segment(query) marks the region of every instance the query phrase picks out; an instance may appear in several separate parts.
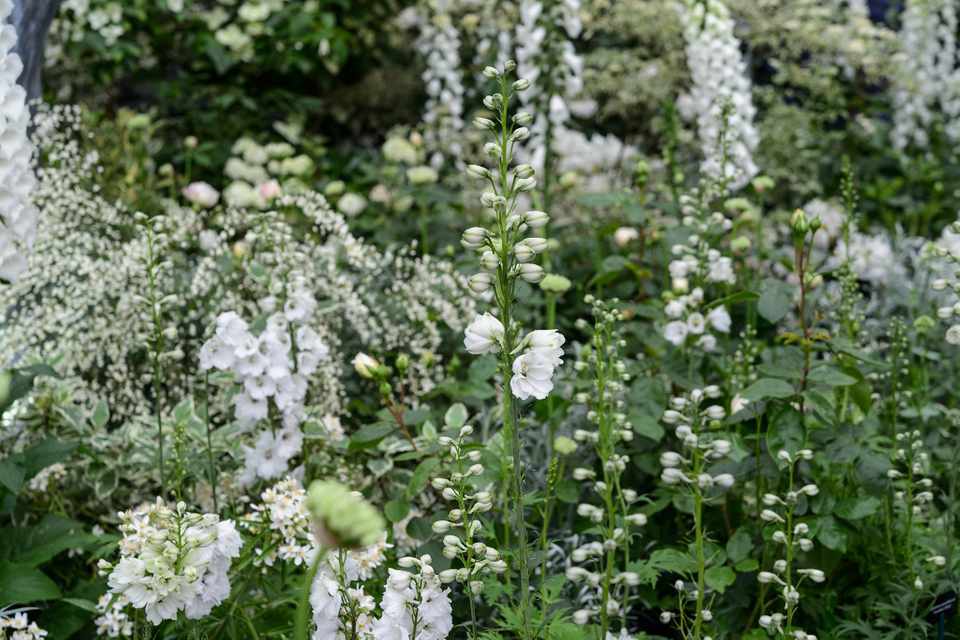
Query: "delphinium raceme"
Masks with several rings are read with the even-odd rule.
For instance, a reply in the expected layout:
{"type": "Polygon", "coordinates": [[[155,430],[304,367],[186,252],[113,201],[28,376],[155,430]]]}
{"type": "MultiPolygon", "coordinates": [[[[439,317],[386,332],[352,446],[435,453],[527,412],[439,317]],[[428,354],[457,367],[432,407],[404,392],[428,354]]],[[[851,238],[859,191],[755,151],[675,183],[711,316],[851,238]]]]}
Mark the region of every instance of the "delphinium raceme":
{"type": "Polygon", "coordinates": [[[165,620],[177,620],[182,612],[188,620],[196,620],[207,615],[230,594],[229,572],[232,560],[238,556],[243,543],[231,520],[219,520],[218,515],[189,512],[182,501],[171,508],[158,497],[156,503],[120,514],[121,523],[120,560],[115,564],[101,559],[99,566],[101,574],[106,575],[110,593],[127,598],[134,609],[143,609],[148,620],[156,626],[165,620]]]}
{"type": "Polygon", "coordinates": [[[503,573],[507,567],[498,550],[484,541],[481,514],[489,512],[493,507],[493,497],[489,490],[477,487],[477,480],[485,472],[481,460],[481,450],[472,445],[473,426],[464,424],[459,429],[455,437],[444,435],[439,438],[439,444],[445,451],[446,462],[450,471],[449,475],[438,475],[430,483],[452,507],[444,519],[436,520],[432,526],[434,532],[443,536],[443,555],[450,560],[457,560],[461,566],[441,571],[438,576],[443,583],[460,582],[464,587],[469,599],[471,622],[471,637],[477,638],[479,633],[475,601],[483,589],[483,579],[486,575],[503,573]]]}
{"type": "Polygon", "coordinates": [[[587,407],[587,418],[592,428],[576,430],[574,439],[593,444],[600,470],[582,467],[573,470],[574,479],[582,482],[600,498],[600,506],[585,500],[578,505],[577,513],[595,525],[586,532],[599,536],[599,540],[583,544],[574,550],[571,557],[574,563],[566,571],[567,577],[576,583],[585,583],[597,592],[594,606],[580,608],[574,614],[574,621],[581,625],[597,620],[596,637],[602,640],[606,638],[614,620],[619,620],[620,632],[627,633],[626,619],[630,608],[630,590],[640,582],[636,572],[619,570],[631,563],[631,543],[636,529],[646,524],[646,515],[635,510],[639,497],[636,491],[624,486],[621,478],[631,458],[623,452],[625,443],[633,440],[633,432],[624,412],[626,383],[630,377],[621,356],[622,341],[618,328],[621,317],[616,300],[605,302],[588,295],[585,301],[592,306],[594,325],[590,344],[582,352],[576,368],[587,373],[592,381],[591,390],[577,395],[576,400],[587,407]]]}
{"type": "Polygon", "coordinates": [[[665,623],[673,622],[685,640],[705,640],[712,637],[706,633],[713,618],[711,607],[712,597],[708,599],[706,574],[709,568],[706,552],[708,533],[704,520],[704,509],[734,485],[735,479],[731,473],[712,473],[712,464],[727,457],[733,446],[720,430],[726,412],[723,407],[712,402],[723,396],[719,386],[711,385],[703,388],[696,388],[684,395],[673,397],[663,416],[663,421],[674,428],[680,451],[665,450],[660,456],[661,480],[667,487],[683,493],[690,499],[693,517],[693,582],[676,580],[677,606],[676,611],[663,611],[661,621],[665,623]]]}
{"type": "Polygon", "coordinates": [[[732,228],[732,223],[722,212],[711,210],[710,202],[720,196],[716,183],[708,181],[694,193],[681,195],[680,199],[683,225],[691,231],[685,242],[670,247],[673,258],[668,267],[671,280],[671,290],[664,294],[666,302],[664,310],[668,320],[663,329],[664,338],[673,345],[686,349],[698,349],[705,352],[715,351],[717,344],[716,334],[728,334],[731,327],[731,317],[723,304],[708,308],[704,288],[712,285],[731,285],[737,282],[733,259],[716,248],[724,234],[732,228]]]}
{"type": "Polygon", "coordinates": [[[686,45],[687,60],[692,80],[690,93],[681,97],[678,103],[679,110],[687,119],[696,121],[703,158],[701,170],[705,175],[722,182],[724,192],[728,186],[739,190],[759,172],[752,155],[759,142],[759,135],[754,123],[756,112],[752,97],[752,87],[748,68],[740,49],[740,42],[734,32],[735,22],[723,0],[685,0],[678,4],[686,45]]]}
{"type": "Polygon", "coordinates": [[[506,441],[510,443],[513,467],[511,496],[514,512],[512,525],[518,540],[512,558],[512,567],[519,575],[519,607],[523,638],[531,638],[529,556],[523,496],[523,467],[520,428],[520,401],[546,398],[552,390],[554,369],[562,363],[564,337],[556,331],[540,330],[524,333],[514,311],[519,280],[535,285],[543,279],[544,270],[532,260],[546,248],[546,239],[526,234],[545,226],[549,216],[541,211],[517,211],[519,196],[536,188],[535,170],[528,164],[511,167],[517,145],[528,137],[532,115],[522,112],[511,115],[510,104],[515,93],[528,89],[531,83],[525,79],[509,80],[516,66],[511,60],[501,71],[489,66],[485,71],[485,77],[497,81],[498,91],[485,97],[484,103],[495,119],[477,117],[475,125],[491,134],[492,140],[483,147],[494,162],[494,169],[472,164],[467,169],[469,174],[488,183],[480,201],[492,218],[491,227],[473,227],[463,232],[462,245],[479,253],[483,271],[470,277],[468,286],[478,294],[493,293],[497,314],[485,313],[474,319],[466,330],[465,345],[469,352],[477,355],[493,353],[499,354],[499,368],[502,381],[501,409],[506,441]]]}
{"type": "Polygon", "coordinates": [[[448,590],[443,590],[429,554],[418,557],[408,556],[399,559],[398,563],[402,569],[417,569],[415,573],[397,569],[390,569],[383,597],[380,604],[382,615],[373,625],[374,638],[421,640],[444,640],[453,628],[452,611],[448,590]]]}
{"type": "Polygon", "coordinates": [[[762,499],[763,507],[760,518],[768,529],[769,536],[776,548],[783,548],[782,556],[773,563],[772,571],[763,570],[759,572],[758,579],[761,585],[774,585],[779,591],[784,607],[764,612],[759,619],[759,623],[771,636],[799,640],[816,640],[816,636],[796,627],[794,620],[798,610],[800,598],[799,588],[806,579],[821,584],[825,579],[824,571],[813,568],[799,568],[797,560],[798,552],[810,552],[814,546],[810,526],[799,519],[809,511],[808,499],[820,493],[818,487],[812,483],[801,484],[799,477],[801,463],[812,460],[813,452],[808,449],[801,449],[792,453],[781,449],[777,454],[777,461],[781,468],[786,470],[787,488],[785,494],[765,493],[762,499]]]}
{"type": "MultiPolygon", "coordinates": [[[[942,271],[937,278],[932,280],[931,285],[935,292],[948,292],[952,294],[948,301],[953,304],[945,304],[937,309],[937,316],[950,324],[945,333],[945,339],[948,344],[956,346],[960,344],[960,252],[951,247],[939,246],[934,245],[932,251],[934,255],[942,260],[942,271]]],[[[952,233],[960,234],[960,221],[951,224],[952,233]]]]}
{"type": "Polygon", "coordinates": [[[0,281],[14,282],[27,268],[27,257],[36,235],[38,210],[29,199],[36,183],[32,165],[34,148],[28,137],[30,113],[26,103],[27,92],[16,82],[24,67],[14,48],[18,42],[15,28],[7,22],[14,9],[12,0],[0,0],[0,138],[2,145],[0,152],[0,281]]]}

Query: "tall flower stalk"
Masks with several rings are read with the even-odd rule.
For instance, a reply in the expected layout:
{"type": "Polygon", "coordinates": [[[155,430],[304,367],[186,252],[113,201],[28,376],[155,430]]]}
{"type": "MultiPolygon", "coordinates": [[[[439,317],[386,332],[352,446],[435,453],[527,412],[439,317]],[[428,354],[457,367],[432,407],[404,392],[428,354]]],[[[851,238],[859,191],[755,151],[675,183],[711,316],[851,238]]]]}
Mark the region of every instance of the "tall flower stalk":
{"type": "Polygon", "coordinates": [[[469,287],[478,294],[493,293],[496,316],[486,313],[476,318],[466,330],[465,347],[473,354],[498,353],[503,387],[501,407],[505,435],[512,454],[511,499],[513,506],[513,529],[518,537],[512,566],[519,576],[519,603],[522,637],[531,638],[529,549],[523,502],[522,442],[520,432],[520,401],[546,398],[552,389],[553,371],[562,361],[563,336],[552,330],[531,331],[525,335],[514,314],[519,280],[535,285],[544,278],[544,269],[531,261],[546,248],[546,239],[539,237],[525,237],[528,231],[542,228],[549,219],[543,211],[517,212],[519,195],[536,189],[535,169],[527,163],[512,167],[517,145],[528,138],[532,115],[522,112],[511,114],[510,103],[515,94],[528,89],[531,83],[524,79],[510,80],[516,64],[509,60],[501,71],[487,66],[483,75],[498,83],[498,91],[485,97],[483,103],[493,117],[478,117],[473,121],[477,127],[489,132],[492,139],[483,147],[495,166],[468,165],[469,174],[486,182],[488,187],[481,196],[481,203],[493,219],[490,228],[476,227],[465,230],[462,240],[464,247],[479,252],[482,271],[469,279],[469,287]]]}

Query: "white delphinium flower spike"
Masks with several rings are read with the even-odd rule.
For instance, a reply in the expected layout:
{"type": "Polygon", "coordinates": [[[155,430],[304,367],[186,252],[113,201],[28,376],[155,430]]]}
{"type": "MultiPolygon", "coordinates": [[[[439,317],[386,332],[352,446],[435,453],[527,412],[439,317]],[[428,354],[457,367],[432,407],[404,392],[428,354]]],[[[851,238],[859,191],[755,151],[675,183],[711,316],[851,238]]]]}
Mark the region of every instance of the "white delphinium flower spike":
{"type": "Polygon", "coordinates": [[[22,60],[13,50],[17,41],[16,30],[7,21],[14,9],[11,0],[0,0],[0,280],[14,283],[27,268],[27,257],[35,239],[39,212],[29,199],[36,183],[32,165],[34,149],[28,137],[30,113],[26,103],[26,90],[16,83],[23,69],[22,60]]]}

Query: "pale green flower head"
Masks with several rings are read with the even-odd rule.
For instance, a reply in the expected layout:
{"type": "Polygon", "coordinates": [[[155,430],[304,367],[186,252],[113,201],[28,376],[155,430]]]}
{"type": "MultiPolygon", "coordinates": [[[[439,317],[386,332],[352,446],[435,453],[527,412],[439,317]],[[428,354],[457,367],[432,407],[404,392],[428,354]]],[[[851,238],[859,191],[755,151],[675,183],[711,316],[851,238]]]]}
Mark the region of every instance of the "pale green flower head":
{"type": "Polygon", "coordinates": [[[309,487],[306,504],[313,520],[315,535],[323,545],[336,548],[360,548],[369,546],[377,542],[385,531],[385,523],[381,514],[361,496],[336,481],[315,481],[309,487]]]}
{"type": "Polygon", "coordinates": [[[565,436],[557,436],[554,441],[554,450],[560,455],[566,456],[575,452],[578,445],[573,439],[565,436]]]}
{"type": "Polygon", "coordinates": [[[549,293],[561,294],[570,289],[572,285],[571,281],[566,277],[556,274],[548,274],[541,281],[539,285],[542,290],[549,293]]]}

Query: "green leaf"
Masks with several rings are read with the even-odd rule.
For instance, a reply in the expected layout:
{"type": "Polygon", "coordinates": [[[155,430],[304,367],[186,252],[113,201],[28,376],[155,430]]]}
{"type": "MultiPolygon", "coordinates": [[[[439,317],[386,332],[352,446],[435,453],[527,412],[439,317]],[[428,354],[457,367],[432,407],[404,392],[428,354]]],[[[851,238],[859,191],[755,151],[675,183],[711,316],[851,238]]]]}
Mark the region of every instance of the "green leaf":
{"type": "Polygon", "coordinates": [[[468,412],[465,406],[460,403],[458,403],[451,406],[446,412],[444,420],[447,427],[451,429],[458,430],[467,423],[468,416],[468,412]]]}
{"type": "Polygon", "coordinates": [[[386,423],[374,423],[365,425],[356,432],[350,436],[350,440],[351,446],[356,445],[361,446],[370,445],[379,441],[391,434],[397,429],[396,424],[386,423]]]}
{"type": "Polygon", "coordinates": [[[736,563],[734,568],[738,572],[745,573],[755,571],[759,569],[759,562],[754,558],[747,558],[736,563]]]}
{"type": "Polygon", "coordinates": [[[777,414],[770,418],[770,424],[767,434],[767,447],[769,452],[775,459],[780,450],[784,449],[790,452],[794,452],[802,448],[804,441],[804,431],[800,413],[790,406],[784,406],[777,414]]]}
{"type": "Polygon", "coordinates": [[[4,486],[11,492],[15,494],[19,491],[22,486],[25,476],[25,469],[10,456],[0,460],[0,483],[4,486]]]}
{"type": "Polygon", "coordinates": [[[697,565],[695,561],[688,553],[673,549],[660,549],[652,553],[650,559],[650,564],[659,571],[678,573],[690,573],[697,570],[697,565]]]}
{"type": "Polygon", "coordinates": [[[102,400],[97,403],[97,404],[91,417],[91,420],[94,426],[98,429],[103,429],[106,425],[109,419],[109,409],[106,401],[102,400]]]}
{"type": "Polygon", "coordinates": [[[816,384],[821,384],[829,386],[848,386],[857,383],[856,379],[832,367],[826,366],[821,366],[810,371],[807,378],[808,382],[816,384]]]}
{"type": "Polygon", "coordinates": [[[775,324],[788,314],[793,305],[793,286],[774,278],[768,278],[760,285],[760,296],[758,301],[757,310],[760,315],[770,323],[775,324]]]}
{"type": "Polygon", "coordinates": [[[880,499],[870,496],[865,497],[854,497],[841,499],[834,510],[836,515],[846,520],[860,520],[877,513],[881,505],[880,499]]]}
{"type": "Polygon", "coordinates": [[[660,442],[664,436],[665,432],[658,419],[650,415],[643,413],[632,413],[630,416],[630,422],[633,426],[633,431],[638,434],[656,443],[660,442]]]}
{"type": "Polygon", "coordinates": [[[718,592],[723,593],[725,589],[734,583],[736,579],[736,575],[733,569],[727,566],[715,566],[707,569],[704,575],[705,581],[708,586],[718,592]]]}
{"type": "Polygon", "coordinates": [[[831,516],[827,516],[818,520],[816,537],[826,548],[843,553],[846,552],[848,536],[844,528],[836,519],[831,516]]]}
{"type": "Polygon", "coordinates": [[[743,398],[752,402],[764,399],[771,398],[781,399],[791,397],[795,394],[794,387],[790,384],[783,380],[772,378],[761,378],[751,385],[741,394],[743,398]]]}
{"type": "Polygon", "coordinates": [[[427,485],[431,473],[440,463],[439,459],[432,457],[424,460],[417,466],[412,475],[406,491],[406,498],[411,499],[421,493],[427,485]]]}
{"type": "Polygon", "coordinates": [[[756,292],[750,291],[740,291],[722,298],[711,301],[710,303],[704,306],[705,311],[720,306],[729,306],[741,302],[750,302],[758,300],[759,296],[756,292]]]}
{"type": "Polygon", "coordinates": [[[78,445],[74,443],[66,442],[52,438],[48,438],[24,450],[24,465],[28,476],[31,477],[41,470],[52,464],[65,461],[78,445]]]}
{"type": "Polygon", "coordinates": [[[61,594],[59,589],[53,581],[38,569],[27,565],[23,565],[6,562],[0,562],[0,607],[16,604],[26,604],[37,601],[58,599],[61,594]]]}
{"type": "Polygon", "coordinates": [[[384,507],[384,514],[389,521],[394,523],[399,522],[405,518],[410,513],[410,504],[407,500],[395,499],[386,503],[384,507]]]}
{"type": "Polygon", "coordinates": [[[748,557],[753,548],[753,541],[751,536],[747,530],[741,526],[728,541],[726,545],[726,549],[727,555],[731,562],[736,563],[740,562],[748,557]]]}
{"type": "Polygon", "coordinates": [[[97,609],[96,604],[88,600],[77,598],[63,598],[61,601],[72,605],[89,612],[93,613],[97,613],[97,609]]]}

